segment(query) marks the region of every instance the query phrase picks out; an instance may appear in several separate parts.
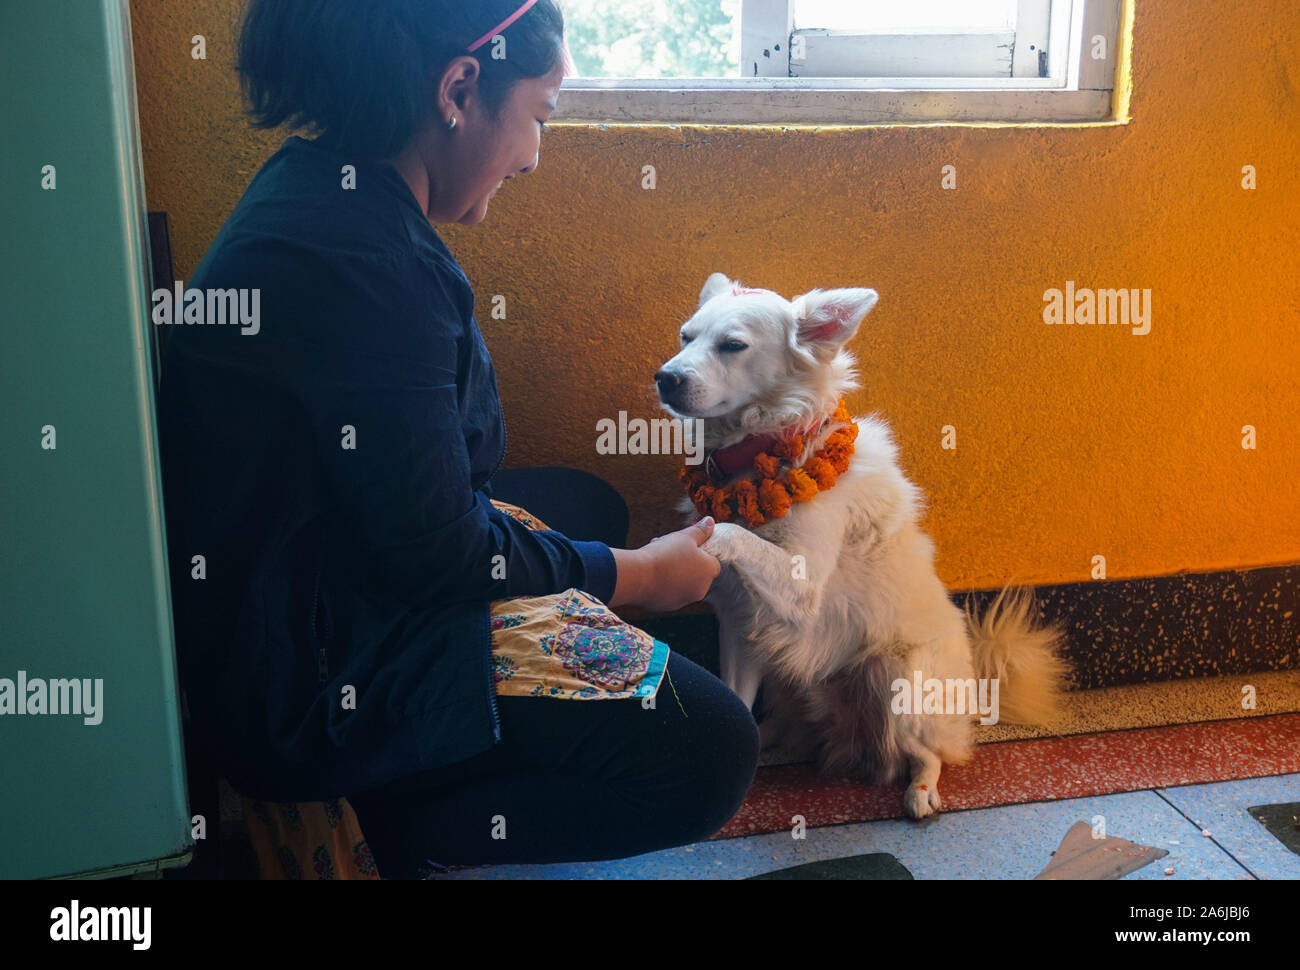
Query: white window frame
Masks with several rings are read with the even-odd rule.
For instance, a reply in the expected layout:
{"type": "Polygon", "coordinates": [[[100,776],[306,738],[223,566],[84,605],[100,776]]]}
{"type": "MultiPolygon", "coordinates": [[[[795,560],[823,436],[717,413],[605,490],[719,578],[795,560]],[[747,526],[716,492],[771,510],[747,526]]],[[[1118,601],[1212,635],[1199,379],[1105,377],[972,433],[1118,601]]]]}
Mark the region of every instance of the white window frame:
{"type": "Polygon", "coordinates": [[[1009,32],[972,32],[963,40],[950,30],[921,32],[794,30],[791,0],[742,0],[741,29],[741,78],[565,78],[554,122],[634,124],[743,125],[847,125],[917,123],[1093,123],[1111,121],[1121,0],[1021,0],[1015,41],[1009,54],[998,54],[1009,32]],[[958,60],[970,69],[1009,67],[1006,76],[941,76],[845,77],[806,76],[819,63],[832,69],[864,56],[882,64],[897,63],[909,56],[923,65],[958,60]],[[1105,37],[1105,59],[1091,58],[1096,36],[1105,37]],[[1048,76],[1040,77],[1039,50],[1047,47],[1048,76]]]}

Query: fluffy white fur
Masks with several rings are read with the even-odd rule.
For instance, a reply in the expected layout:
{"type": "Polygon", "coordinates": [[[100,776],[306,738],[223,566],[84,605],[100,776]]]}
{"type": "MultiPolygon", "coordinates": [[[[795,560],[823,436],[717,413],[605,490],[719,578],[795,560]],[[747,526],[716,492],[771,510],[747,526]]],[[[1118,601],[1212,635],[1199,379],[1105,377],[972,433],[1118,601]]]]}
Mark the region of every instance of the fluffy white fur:
{"type": "MultiPolygon", "coordinates": [[[[831,489],[752,530],[720,522],[704,547],[725,564],[707,598],[719,617],[722,679],[752,708],[762,682],[766,714],[760,728],[764,744],[817,756],[826,771],[867,771],[877,784],[908,778],[903,808],[916,819],[941,809],[938,780],[942,763],[962,764],[973,755],[976,716],[891,712],[895,679],[999,678],[1000,720],[1049,726],[1055,722],[1066,667],[1057,654],[1062,631],[1036,627],[1031,618],[1032,596],[1005,588],[981,618],[961,612],[935,574],[933,542],[916,524],[926,508],[923,493],[901,472],[890,426],[874,414],[855,419],[859,429],[851,465],[831,489]],[[799,555],[807,578],[796,578],[799,555]]],[[[655,375],[661,403],[676,418],[704,418],[704,448],[726,447],[751,433],[769,432],[829,415],[846,392],[859,387],[853,356],[844,348],[878,298],[873,289],[814,290],[789,302],[771,291],[749,291],[716,272],[702,289],[698,310],[682,328],[683,348],[655,375]]],[[[801,461],[811,455],[837,426],[833,423],[809,443],[801,461]]],[[[690,522],[700,517],[685,498],[680,506],[690,522]]]]}

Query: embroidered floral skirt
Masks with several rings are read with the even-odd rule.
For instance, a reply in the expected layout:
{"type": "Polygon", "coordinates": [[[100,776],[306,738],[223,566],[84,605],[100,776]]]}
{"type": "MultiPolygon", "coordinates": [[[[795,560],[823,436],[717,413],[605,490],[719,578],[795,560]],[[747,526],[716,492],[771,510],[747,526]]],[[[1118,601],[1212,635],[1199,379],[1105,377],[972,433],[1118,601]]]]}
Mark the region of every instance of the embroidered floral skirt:
{"type": "MultiPolygon", "coordinates": [[[[499,696],[532,696],[563,699],[592,700],[655,696],[664,673],[670,647],[621,620],[599,600],[578,589],[571,588],[550,596],[509,598],[492,602],[492,647],[496,690],[499,696]]],[[[374,862],[355,815],[345,797],[324,802],[270,803],[241,796],[243,816],[263,879],[379,879],[374,862]]],[[[494,506],[535,530],[548,527],[520,507],[493,500],[494,506]]]]}
{"type": "MultiPolygon", "coordinates": [[[[495,685],[498,696],[529,696],[573,700],[593,700],[654,697],[664,676],[670,647],[617,617],[602,601],[574,587],[552,595],[511,597],[491,602],[492,646],[495,685]]],[[[508,503],[492,500],[493,506],[536,531],[549,528],[525,510],[508,503]]]]}

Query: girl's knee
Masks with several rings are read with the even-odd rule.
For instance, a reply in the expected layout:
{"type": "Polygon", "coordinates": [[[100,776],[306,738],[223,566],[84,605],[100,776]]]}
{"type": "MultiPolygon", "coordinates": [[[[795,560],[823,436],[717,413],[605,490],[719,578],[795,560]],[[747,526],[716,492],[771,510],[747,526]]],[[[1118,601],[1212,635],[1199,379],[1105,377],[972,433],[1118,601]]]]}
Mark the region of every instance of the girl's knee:
{"type": "Polygon", "coordinates": [[[704,839],[716,832],[739,810],[753,782],[759,758],[760,746],[758,727],[746,706],[729,691],[725,691],[728,699],[717,701],[706,716],[697,716],[680,748],[679,779],[676,808],[685,823],[684,832],[677,844],[704,839]]]}

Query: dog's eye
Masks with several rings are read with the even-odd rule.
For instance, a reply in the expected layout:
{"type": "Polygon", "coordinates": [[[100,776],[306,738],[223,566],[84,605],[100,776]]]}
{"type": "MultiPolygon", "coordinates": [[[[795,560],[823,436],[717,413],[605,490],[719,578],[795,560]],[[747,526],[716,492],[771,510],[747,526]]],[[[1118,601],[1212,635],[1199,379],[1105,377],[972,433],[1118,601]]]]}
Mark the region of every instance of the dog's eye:
{"type": "Polygon", "coordinates": [[[688,336],[683,333],[679,335],[683,345],[689,343],[692,338],[688,336]]]}
{"type": "Polygon", "coordinates": [[[723,352],[734,353],[747,349],[747,345],[738,341],[732,340],[723,343],[719,345],[718,349],[723,352]]]}

